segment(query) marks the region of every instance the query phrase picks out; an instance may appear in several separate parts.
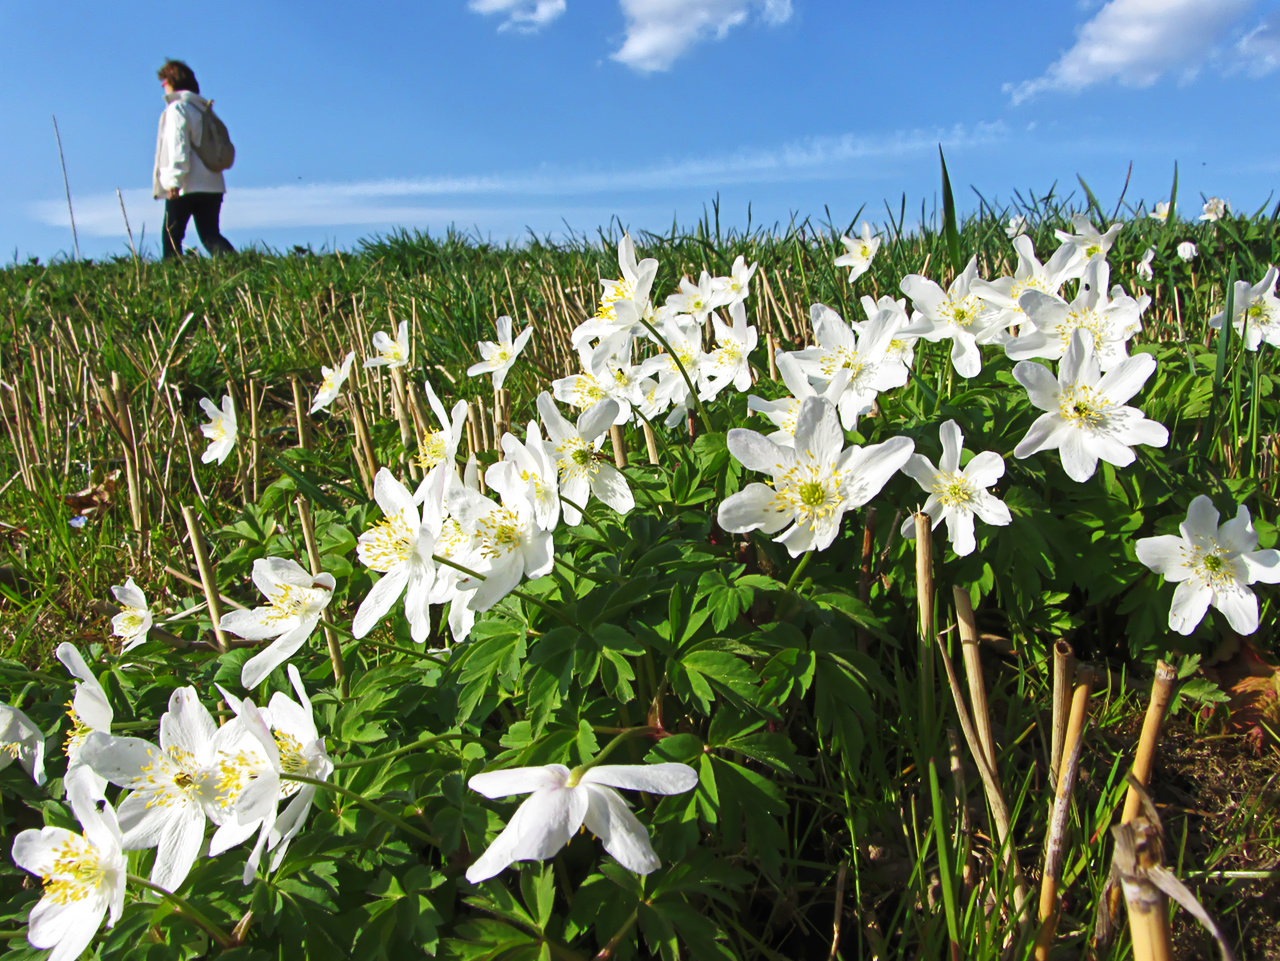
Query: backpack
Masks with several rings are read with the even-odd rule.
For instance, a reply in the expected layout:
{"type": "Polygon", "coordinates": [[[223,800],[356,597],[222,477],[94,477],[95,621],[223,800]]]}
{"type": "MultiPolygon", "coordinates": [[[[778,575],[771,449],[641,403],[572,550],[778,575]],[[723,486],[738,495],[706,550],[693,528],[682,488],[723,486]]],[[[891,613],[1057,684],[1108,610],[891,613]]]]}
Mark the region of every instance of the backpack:
{"type": "Polygon", "coordinates": [[[229,138],[227,127],[212,109],[213,102],[209,100],[209,107],[202,111],[203,127],[200,145],[192,145],[195,152],[205,166],[212,172],[220,172],[229,168],[233,165],[235,157],[235,149],[229,138]]]}

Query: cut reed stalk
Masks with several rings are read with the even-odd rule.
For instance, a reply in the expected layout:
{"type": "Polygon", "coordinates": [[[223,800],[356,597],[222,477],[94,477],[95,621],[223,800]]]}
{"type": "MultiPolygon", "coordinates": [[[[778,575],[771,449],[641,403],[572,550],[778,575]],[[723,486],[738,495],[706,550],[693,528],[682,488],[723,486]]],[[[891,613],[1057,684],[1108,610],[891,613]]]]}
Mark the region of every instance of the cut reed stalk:
{"type": "Polygon", "coordinates": [[[1049,764],[1049,785],[1056,790],[1068,717],[1068,709],[1070,702],[1070,686],[1075,674],[1075,661],[1072,649],[1065,640],[1061,639],[1054,646],[1053,680],[1052,699],[1051,742],[1049,764]]]}
{"type": "Polygon", "coordinates": [[[920,704],[923,732],[926,737],[931,736],[934,718],[933,701],[935,695],[933,641],[934,635],[934,591],[931,517],[923,512],[915,513],[916,578],[919,618],[919,636],[920,704]]]}
{"type": "Polygon", "coordinates": [[[225,653],[228,649],[227,641],[220,626],[222,613],[221,600],[217,587],[214,567],[211,563],[201,529],[199,520],[191,506],[183,505],[181,511],[188,530],[191,549],[195,560],[210,616],[216,645],[220,653],[225,653]]]}
{"type": "Polygon", "coordinates": [[[304,392],[299,378],[295,375],[290,378],[293,402],[296,433],[296,447],[303,449],[311,449],[311,432],[304,392]]]}
{"type": "Polygon", "coordinates": [[[1058,885],[1065,847],[1065,838],[1072,793],[1078,769],[1090,697],[1094,678],[1092,668],[1081,664],[1077,669],[1068,724],[1064,740],[1064,758],[1060,770],[1047,837],[1039,901],[1039,916],[1041,924],[1035,947],[1035,961],[1046,961],[1056,932],[1058,919],[1058,885]]]}
{"type": "Polygon", "coordinates": [[[991,725],[990,711],[980,657],[980,642],[969,592],[955,585],[953,594],[966,674],[975,726],[989,765],[996,770],[996,754],[991,725]]]}
{"type": "Polygon", "coordinates": [[[613,453],[615,466],[620,470],[627,466],[627,458],[623,428],[619,425],[615,424],[610,427],[610,437],[613,453]]]}
{"type": "Polygon", "coordinates": [[[651,465],[658,465],[660,461],[655,435],[649,423],[643,421],[642,426],[648,459],[651,465]]]}
{"type": "MultiPolygon", "coordinates": [[[[1149,782],[1160,731],[1175,685],[1177,673],[1175,668],[1162,660],[1158,660],[1152,690],[1152,694],[1144,720],[1134,761],[1132,774],[1135,781],[1145,789],[1149,782]]],[[[1141,798],[1137,790],[1131,785],[1127,792],[1121,820],[1122,825],[1128,823],[1137,816],[1141,808],[1141,798]]]]}
{"type": "MultiPolygon", "coordinates": [[[[317,576],[322,573],[321,560],[315,529],[308,502],[305,497],[299,495],[295,500],[312,575],[317,576]]],[[[334,680],[343,700],[349,696],[349,682],[345,673],[340,643],[335,631],[326,624],[323,629],[334,675],[334,680]]]]}

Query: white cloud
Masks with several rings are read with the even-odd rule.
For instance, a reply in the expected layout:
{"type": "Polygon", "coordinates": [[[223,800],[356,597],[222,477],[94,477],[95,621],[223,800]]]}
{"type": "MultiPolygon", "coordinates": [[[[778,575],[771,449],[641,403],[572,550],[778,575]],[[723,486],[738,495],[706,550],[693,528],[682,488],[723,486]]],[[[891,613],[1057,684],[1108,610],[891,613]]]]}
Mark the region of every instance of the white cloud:
{"type": "Polygon", "coordinates": [[[1077,92],[1096,84],[1114,80],[1129,86],[1150,86],[1166,73],[1175,72],[1185,78],[1193,77],[1197,69],[1215,54],[1215,49],[1255,4],[1256,0],[1112,0],[1079,29],[1076,43],[1039,78],[1003,86],[1016,105],[1047,91],[1077,92]]]}
{"type": "Polygon", "coordinates": [[[1252,77],[1260,77],[1271,72],[1280,66],[1280,13],[1272,13],[1263,19],[1261,23],[1242,37],[1234,46],[1235,62],[1232,66],[1236,69],[1244,68],[1252,77]]]}
{"type": "Polygon", "coordinates": [[[558,18],[566,11],[566,0],[468,0],[468,7],[471,11],[486,15],[503,14],[506,18],[499,27],[499,30],[515,29],[521,32],[534,32],[558,18]]]}
{"type": "Polygon", "coordinates": [[[791,0],[620,0],[626,23],[626,36],[621,48],[612,54],[612,58],[642,72],[664,71],[691,47],[708,39],[722,40],[730,30],[746,22],[754,10],[767,25],[778,25],[788,20],[792,13],[791,0]]]}
{"type": "MultiPolygon", "coordinates": [[[[743,149],[725,154],[665,161],[638,168],[606,170],[537,170],[481,176],[421,178],[240,188],[229,192],[221,221],[230,230],[256,230],[285,227],[474,222],[482,212],[473,201],[491,197],[503,201],[493,208],[511,213],[506,198],[567,198],[645,192],[663,196],[676,189],[714,189],[743,184],[847,179],[855,167],[862,177],[899,171],[902,160],[935,155],[939,143],[950,152],[1004,141],[1009,135],[1003,122],[940,129],[913,129],[882,135],[845,135],[812,137],[766,149],[743,149]]],[[[116,237],[125,235],[120,205],[114,192],[74,197],[77,227],[83,234],[116,237]]],[[[135,238],[145,223],[148,236],[155,237],[159,231],[162,206],[152,200],[149,188],[123,191],[135,238]]],[[[60,227],[67,223],[65,198],[34,203],[28,210],[35,221],[60,227]]],[[[528,206],[529,215],[548,212],[537,206],[528,206]]],[[[553,207],[566,212],[559,200],[553,207]]]]}

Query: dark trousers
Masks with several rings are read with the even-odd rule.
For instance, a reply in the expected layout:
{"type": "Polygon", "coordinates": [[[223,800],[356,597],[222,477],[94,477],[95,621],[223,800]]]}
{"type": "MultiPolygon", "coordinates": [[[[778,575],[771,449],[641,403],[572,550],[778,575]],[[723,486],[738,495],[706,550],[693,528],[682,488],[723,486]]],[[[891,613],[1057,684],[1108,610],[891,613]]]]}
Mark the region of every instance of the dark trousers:
{"type": "Polygon", "coordinates": [[[220,210],[224,194],[215,192],[196,192],[166,200],[162,239],[163,257],[167,259],[179,256],[189,220],[193,217],[200,240],[208,253],[214,256],[235,252],[233,246],[220,234],[219,225],[220,210]]]}

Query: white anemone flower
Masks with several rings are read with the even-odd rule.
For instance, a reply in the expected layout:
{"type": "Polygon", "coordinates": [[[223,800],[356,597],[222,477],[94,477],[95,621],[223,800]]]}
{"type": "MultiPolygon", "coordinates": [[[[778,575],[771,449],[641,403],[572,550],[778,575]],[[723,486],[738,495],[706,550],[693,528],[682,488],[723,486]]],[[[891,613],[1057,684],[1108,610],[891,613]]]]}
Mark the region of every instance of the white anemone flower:
{"type": "Polygon", "coordinates": [[[83,761],[98,775],[131,792],[118,809],[125,850],[157,848],[150,881],[169,891],[176,891],[184,881],[204,842],[206,817],[219,824],[228,814],[216,763],[221,746],[231,735],[217,725],[192,686],[173,690],[166,713],[160,718],[159,747],[140,738],[114,737],[97,731],[89,735],[82,750],[83,761]]]}
{"type": "MultiPolygon", "coordinates": [[[[420,439],[415,461],[424,471],[429,472],[444,463],[456,474],[455,459],[465,430],[468,405],[465,400],[458,400],[451,411],[447,412],[443,404],[429,383],[424,380],[424,388],[430,407],[440,426],[439,430],[426,432],[420,439]]],[[[421,484],[415,494],[415,501],[419,501],[424,489],[421,484]]]]}
{"type": "Polygon", "coordinates": [[[1156,202],[1153,211],[1147,216],[1162,221],[1167,221],[1170,213],[1170,204],[1164,201],[1156,202]]]}
{"type": "Polygon", "coordinates": [[[758,262],[754,262],[748,267],[743,256],[738,255],[731,266],[729,277],[715,277],[712,283],[715,294],[716,306],[731,306],[746,299],[750,291],[750,282],[758,266],[758,262]]]}
{"type": "Polygon", "coordinates": [[[1019,214],[1014,216],[1009,219],[1005,227],[1006,236],[1010,239],[1012,239],[1027,232],[1027,221],[1025,216],[1019,214]]]}
{"type": "Polygon", "coordinates": [[[487,373],[492,375],[492,382],[495,390],[502,388],[507,373],[532,336],[532,326],[528,326],[512,340],[512,318],[504,315],[498,317],[495,323],[498,338],[497,342],[479,342],[478,347],[482,360],[468,368],[467,374],[472,377],[487,373]]]}
{"type": "Polygon", "coordinates": [[[784,544],[793,558],[808,550],[825,550],[836,538],[844,512],[864,505],[880,491],[889,478],[904,465],[915,447],[911,439],[899,436],[877,445],[844,448],[844,436],[831,403],[813,396],[804,401],[796,424],[794,449],[781,446],[752,430],[731,429],[726,440],[730,453],[749,469],[774,475],[769,483],[752,483],[720,504],[717,519],[722,529],[735,534],[758,529],[769,535],[793,525],[775,541],[784,544]]]}
{"type": "Polygon", "coordinates": [[[582,411],[609,396],[619,404],[614,424],[623,425],[633,420],[633,407],[643,407],[645,391],[653,385],[640,375],[640,366],[629,363],[630,338],[625,343],[607,339],[594,346],[584,343],[578,349],[582,372],[552,381],[553,397],[562,402],[582,411]],[[627,348],[621,353],[615,348],[627,348]]]}
{"type": "Polygon", "coordinates": [[[855,429],[859,417],[872,409],[879,392],[905,385],[910,374],[900,359],[890,356],[889,349],[900,322],[900,315],[894,310],[878,310],[860,330],[856,330],[835,311],[823,304],[813,304],[809,312],[817,346],[793,352],[793,356],[816,386],[825,386],[831,383],[840,371],[848,370],[848,380],[836,403],[842,425],[847,430],[855,429]]]}
{"type": "Polygon", "coordinates": [[[1198,249],[1196,243],[1189,241],[1185,241],[1177,245],[1176,252],[1179,258],[1185,262],[1189,262],[1195,259],[1198,255],[1198,249]]]}
{"type": "Polygon", "coordinates": [[[456,478],[456,469],[436,468],[427,479],[436,479],[433,486],[424,479],[421,510],[405,486],[383,466],[375,477],[374,498],[385,517],[359,536],[356,555],[367,567],[383,575],[362,601],[352,623],[353,637],[363,638],[389,611],[402,594],[413,641],[423,643],[430,632],[429,599],[434,577],[433,551],[442,521],[442,490],[444,481],[451,472],[456,478]]]}
{"type": "Polygon", "coordinates": [[[1147,249],[1140,260],[1137,264],[1135,269],[1138,276],[1147,281],[1153,280],[1154,276],[1153,262],[1156,251],[1154,246],[1147,249]]]}
{"type": "Polygon", "coordinates": [[[543,439],[537,422],[531,420],[526,427],[526,440],[522,443],[511,433],[505,433],[501,440],[504,459],[488,469],[485,476],[490,487],[499,490],[509,487],[519,481],[533,481],[533,502],[537,524],[544,530],[553,531],[558,526],[560,511],[558,469],[553,447],[543,439]]]}
{"type": "Polygon", "coordinates": [[[834,266],[846,266],[850,268],[849,283],[853,283],[869,269],[881,243],[881,239],[873,236],[871,227],[865,220],[861,226],[861,235],[856,240],[844,235],[840,239],[846,249],[846,253],[835,258],[834,266]]]}
{"type": "Polygon", "coordinates": [[[144,594],[130,575],[123,585],[112,585],[111,590],[122,609],[112,619],[113,635],[122,638],[121,653],[126,652],[144,643],[153,622],[153,617],[144,594]]]}
{"type": "Polygon", "coordinates": [[[765,417],[778,429],[766,438],[781,446],[793,446],[796,427],[801,408],[805,400],[811,397],[820,397],[836,407],[847,385],[851,371],[846,368],[841,369],[821,392],[814,388],[793,354],[779,350],[774,353],[779,375],[793,395],[776,400],[767,400],[753,394],[747,397],[748,409],[765,417]]]}
{"type": "Polygon", "coordinates": [[[745,303],[736,300],[730,306],[732,326],[725,323],[717,312],[711,315],[716,337],[716,347],[707,356],[701,367],[703,399],[713,398],[726,386],[731,384],[740,392],[749,390],[752,385],[749,356],[758,343],[758,333],[755,327],[747,324],[745,303]]]}
{"type": "MultiPolygon", "coordinates": [[[[939,427],[943,453],[937,469],[930,460],[919,454],[912,454],[902,470],[916,481],[929,495],[921,511],[931,517],[933,530],[945,521],[951,546],[957,556],[967,556],[975,550],[975,516],[988,524],[1000,526],[1010,525],[1012,518],[1007,506],[986,490],[1002,477],[1006,466],[999,454],[989,451],[976,454],[962,470],[960,464],[964,436],[955,420],[948,420],[939,427]]],[[[909,517],[902,526],[901,533],[907,539],[915,538],[915,520],[909,517]]]]}
{"type": "MultiPolygon", "coordinates": [[[[1247,281],[1237,281],[1235,287],[1233,325],[1234,330],[1244,338],[1244,346],[1251,351],[1257,351],[1263,342],[1280,348],[1280,300],[1274,292],[1279,271],[1273,264],[1257,284],[1250,285],[1247,281]]],[[[1209,321],[1210,327],[1221,331],[1225,315],[1225,310],[1213,316],[1209,321]]]]}
{"type": "Polygon", "coordinates": [[[52,949],[46,961],[76,961],[90,944],[106,916],[110,928],[120,919],[124,901],[127,872],[121,841],[121,831],[113,808],[104,801],[100,808],[86,769],[66,775],[67,800],[84,833],[77,833],[58,827],[24,830],[14,840],[12,852],[13,863],[42,879],[43,895],[28,917],[27,940],[36,949],[52,949]]]}
{"type": "Polygon", "coordinates": [[[1063,244],[1072,244],[1081,251],[1080,270],[1090,259],[1099,254],[1106,255],[1112,247],[1116,237],[1123,226],[1121,222],[1114,223],[1104,232],[1100,232],[1091,222],[1086,214],[1074,213],[1071,219],[1076,232],[1054,230],[1056,238],[1063,244]]]}
{"type": "Polygon", "coordinates": [[[626,479],[612,464],[605,461],[600,453],[602,439],[616,416],[616,401],[608,398],[594,405],[579,416],[576,426],[569,423],[556,408],[550,395],[544,392],[537,398],[537,406],[556,458],[563,515],[566,525],[575,526],[581,522],[580,508],[584,508],[591,494],[622,515],[634,508],[634,498],[626,479]]]}
{"type": "Polygon", "coordinates": [[[1040,358],[1058,361],[1064,355],[1074,331],[1083,329],[1092,339],[1094,357],[1102,371],[1108,371],[1128,358],[1127,341],[1141,330],[1141,315],[1150,303],[1150,296],[1144,295],[1137,299],[1127,295],[1121,286],[1115,286],[1108,297],[1109,267],[1105,257],[1100,254],[1091,258],[1081,282],[1077,296],[1069,303],[1057,296],[1030,289],[1022,294],[1019,303],[1034,329],[1023,329],[1020,336],[1005,338],[1005,351],[1010,358],[1016,361],[1040,358]]]}
{"type": "Polygon", "coordinates": [[[1139,391],[1158,366],[1154,356],[1144,353],[1126,359],[1103,375],[1093,354],[1093,340],[1084,330],[1076,329],[1060,364],[1057,379],[1045,366],[1025,360],[1014,367],[1014,377],[1027,390],[1031,404],[1044,411],[1015,449],[1015,456],[1022,459],[1042,450],[1059,449],[1064,470],[1072,479],[1082,483],[1093,476],[1099,459],[1123,468],[1136,460],[1132,445],[1164,446],[1170,437],[1165,426],[1146,418],[1138,409],[1124,404],[1139,391]]]}
{"type": "Polygon", "coordinates": [[[1247,586],[1255,582],[1280,583],[1280,550],[1257,550],[1258,540],[1247,508],[1240,504],[1235,518],[1219,526],[1219,514],[1209,497],[1200,494],[1191,502],[1186,519],[1180,526],[1180,536],[1166,535],[1139,539],[1135,546],[1139,560],[1170,583],[1177,583],[1169,615],[1169,628],[1183,635],[1189,635],[1201,621],[1211,604],[1225,615],[1232,629],[1242,635],[1252,634],[1259,627],[1259,608],[1256,594],[1247,586]]]}
{"type": "MultiPolygon", "coordinates": [[[[72,724],[65,743],[65,750],[69,763],[69,772],[82,764],[80,753],[86,739],[91,732],[98,731],[109,734],[113,721],[113,710],[101,684],[91,671],[77,648],[68,642],[62,642],[56,650],[56,657],[78,681],[72,701],[67,712],[72,724]]],[[[96,795],[101,797],[107,781],[93,774],[91,779],[97,787],[96,795]]]]}
{"type": "Polygon", "coordinates": [[[472,592],[466,606],[477,612],[486,611],[500,601],[526,577],[532,579],[549,573],[554,565],[554,549],[551,531],[542,529],[537,522],[535,504],[536,492],[533,478],[525,480],[506,472],[495,472],[491,469],[485,476],[501,497],[501,505],[476,492],[464,489],[450,504],[450,512],[471,540],[469,553],[476,571],[484,580],[465,576],[458,581],[458,589],[472,592]]]}
{"type": "Polygon", "coordinates": [[[868,320],[851,322],[852,328],[861,336],[872,323],[871,318],[876,318],[882,311],[887,311],[893,316],[895,329],[887,351],[890,359],[899,361],[909,369],[914,365],[914,346],[920,335],[908,330],[911,322],[906,310],[906,299],[883,295],[878,300],[868,295],[863,295],[859,301],[868,320]]]}
{"type": "Polygon", "coordinates": [[[491,799],[530,794],[485,852],[467,869],[466,879],[475,885],[494,876],[515,861],[551,859],[583,825],[623,867],[638,874],[649,874],[660,866],[645,829],[615,789],[640,790],[651,794],[672,795],[689,791],[699,783],[696,770],[680,762],[648,765],[607,765],[572,769],[560,764],[479,773],[469,780],[468,787],[491,799]]]}
{"type": "Polygon", "coordinates": [[[201,432],[211,441],[202,455],[201,462],[206,463],[216,460],[219,464],[223,463],[237,442],[237,421],[233,398],[229,395],[224,395],[221,410],[209,398],[201,398],[200,407],[211,420],[207,423],[199,425],[201,432]]]}
{"type": "Polygon", "coordinates": [[[44,767],[45,745],[46,739],[41,729],[32,722],[20,709],[0,703],[0,771],[17,759],[38,785],[44,785],[46,778],[44,767]]]}
{"type": "Polygon", "coordinates": [[[1066,280],[1079,276],[1078,267],[1084,262],[1080,249],[1071,244],[1061,245],[1044,265],[1037,259],[1031,238],[1025,234],[1014,238],[1013,245],[1018,255],[1018,265],[1013,276],[990,281],[980,278],[973,278],[969,289],[998,312],[992,324],[1004,327],[1015,326],[1025,323],[1026,317],[1019,305],[1019,299],[1026,290],[1034,289],[1054,295],[1066,280]]]}
{"type": "Polygon", "coordinates": [[[1228,203],[1220,198],[1211,196],[1203,206],[1203,212],[1199,219],[1203,221],[1213,222],[1221,219],[1227,215],[1229,207],[1228,203]]]}
{"type": "Polygon", "coordinates": [[[702,270],[698,284],[694,284],[686,276],[679,279],[679,292],[668,296],[664,304],[675,313],[691,316],[698,325],[703,325],[713,309],[717,306],[715,289],[712,278],[707,271],[702,270]]]}
{"type": "Polygon", "coordinates": [[[386,366],[390,368],[404,367],[409,360],[408,321],[403,321],[399,324],[397,333],[394,339],[384,331],[376,331],[372,337],[372,345],[376,354],[364,362],[363,367],[386,366]]]}
{"type": "Polygon", "coordinates": [[[658,260],[649,257],[637,263],[634,245],[629,235],[625,233],[618,244],[618,260],[621,278],[614,280],[600,280],[604,289],[595,316],[580,324],[571,334],[571,344],[575,349],[595,339],[606,339],[620,335],[629,336],[644,330],[637,320],[642,317],[648,320],[653,310],[649,298],[652,283],[658,268],[658,260]]]}
{"type": "Polygon", "coordinates": [[[969,379],[981,372],[982,361],[978,343],[992,343],[1003,329],[996,312],[970,290],[977,275],[976,254],[954,279],[946,292],[935,282],[917,274],[908,275],[900,282],[900,288],[912,301],[914,312],[910,324],[902,333],[922,337],[929,342],[952,339],[951,361],[956,372],[969,379]]]}
{"type": "Polygon", "coordinates": [[[336,582],[332,575],[324,572],[314,576],[291,559],[268,557],[255,560],[252,569],[253,582],[267,599],[269,605],[248,610],[232,610],[222,616],[219,627],[247,640],[275,640],[243,665],[240,683],[247,689],[254,688],[298,650],[312,634],[331,599],[336,582]]]}
{"type": "Polygon", "coordinates": [[[321,365],[322,383],[308,412],[314,414],[319,410],[327,408],[337,397],[348,379],[355,356],[354,351],[350,351],[346,356],[339,367],[335,369],[321,365]]]}
{"type": "Polygon", "coordinates": [[[299,776],[326,781],[334,769],[315,724],[312,706],[296,667],[288,664],[287,671],[297,702],[280,692],[274,694],[266,708],[256,708],[250,700],[241,701],[228,695],[228,702],[258,745],[258,752],[267,760],[239,795],[235,803],[236,834],[242,839],[257,830],[259,836],[246,864],[243,879],[245,884],[251,883],[265,851],[274,852],[269,868],[274,871],[281,864],[290,842],[301,830],[312,805],[317,789],[316,785],[290,780],[288,776],[299,776]],[[290,799],[283,811],[278,811],[278,803],[290,799]]]}

